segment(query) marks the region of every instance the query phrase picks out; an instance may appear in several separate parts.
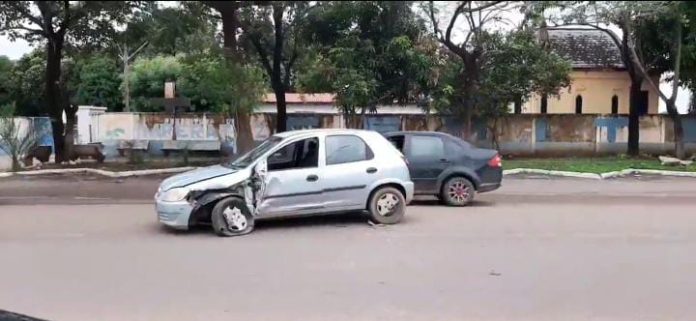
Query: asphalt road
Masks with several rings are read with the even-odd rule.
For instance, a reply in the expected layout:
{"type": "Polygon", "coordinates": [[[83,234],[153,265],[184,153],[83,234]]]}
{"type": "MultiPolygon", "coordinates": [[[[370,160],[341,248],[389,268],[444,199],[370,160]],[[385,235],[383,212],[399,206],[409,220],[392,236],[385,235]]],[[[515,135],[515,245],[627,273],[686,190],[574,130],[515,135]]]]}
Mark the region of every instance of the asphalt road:
{"type": "Polygon", "coordinates": [[[218,238],[205,229],[180,234],[158,227],[150,200],[159,179],[105,180],[79,176],[66,177],[0,180],[0,308],[50,320],[136,321],[141,320],[597,320],[694,320],[696,289],[696,180],[636,178],[605,181],[507,178],[499,191],[481,195],[474,207],[446,208],[427,201],[408,208],[407,218],[399,225],[373,228],[357,215],[261,222],[253,234],[234,238],[218,238]]]}

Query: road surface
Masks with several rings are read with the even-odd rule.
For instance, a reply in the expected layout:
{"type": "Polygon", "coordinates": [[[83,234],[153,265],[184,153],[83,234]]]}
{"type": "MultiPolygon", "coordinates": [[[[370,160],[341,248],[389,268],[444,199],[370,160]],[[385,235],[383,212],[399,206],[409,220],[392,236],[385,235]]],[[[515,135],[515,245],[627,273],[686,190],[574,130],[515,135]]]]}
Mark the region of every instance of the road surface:
{"type": "Polygon", "coordinates": [[[73,176],[49,178],[17,178],[0,180],[0,308],[49,320],[77,321],[232,320],[688,320],[696,314],[696,277],[696,180],[635,178],[602,181],[534,178],[506,178],[504,187],[494,193],[479,195],[479,201],[470,208],[447,208],[426,200],[408,208],[406,220],[395,226],[379,227],[369,226],[361,216],[351,215],[258,223],[255,233],[242,237],[218,238],[204,228],[183,234],[158,227],[150,200],[159,179],[155,178],[116,180],[73,176]]]}

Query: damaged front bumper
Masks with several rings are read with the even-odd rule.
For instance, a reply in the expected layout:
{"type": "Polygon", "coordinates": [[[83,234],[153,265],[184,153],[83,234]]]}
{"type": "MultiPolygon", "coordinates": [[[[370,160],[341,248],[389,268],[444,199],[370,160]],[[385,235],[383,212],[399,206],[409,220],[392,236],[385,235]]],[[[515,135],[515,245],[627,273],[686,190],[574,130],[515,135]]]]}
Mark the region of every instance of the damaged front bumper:
{"type": "Polygon", "coordinates": [[[175,202],[166,202],[156,199],[155,204],[159,222],[169,227],[182,230],[187,230],[189,227],[189,220],[194,207],[187,201],[185,200],[175,202]]]}

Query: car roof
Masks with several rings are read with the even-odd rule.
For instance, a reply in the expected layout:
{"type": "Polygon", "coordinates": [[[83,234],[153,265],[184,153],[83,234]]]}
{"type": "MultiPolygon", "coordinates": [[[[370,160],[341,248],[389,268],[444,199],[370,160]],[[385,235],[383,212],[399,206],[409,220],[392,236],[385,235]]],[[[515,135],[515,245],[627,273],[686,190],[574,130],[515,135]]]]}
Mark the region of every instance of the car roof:
{"type": "Polygon", "coordinates": [[[350,134],[364,136],[362,135],[368,134],[377,133],[372,131],[355,129],[307,129],[305,130],[298,130],[288,131],[280,133],[274,134],[273,136],[279,137],[284,139],[287,138],[303,136],[314,135],[340,134],[350,134]]]}
{"type": "Polygon", "coordinates": [[[447,133],[432,131],[396,131],[394,132],[388,132],[384,134],[385,136],[402,135],[409,135],[428,136],[434,136],[432,135],[440,136],[455,137],[447,133]]]}

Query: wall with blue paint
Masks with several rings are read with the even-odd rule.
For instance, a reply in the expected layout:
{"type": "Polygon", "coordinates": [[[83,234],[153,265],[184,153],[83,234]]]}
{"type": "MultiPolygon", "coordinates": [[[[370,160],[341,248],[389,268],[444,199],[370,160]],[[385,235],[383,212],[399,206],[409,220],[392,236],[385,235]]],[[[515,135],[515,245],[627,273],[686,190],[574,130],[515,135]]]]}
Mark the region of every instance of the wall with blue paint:
{"type": "Polygon", "coordinates": [[[287,121],[286,125],[288,130],[299,130],[306,129],[321,128],[321,121],[319,115],[288,115],[287,121]]]}
{"type": "Polygon", "coordinates": [[[609,143],[617,143],[617,136],[623,129],[628,127],[628,117],[623,117],[619,116],[617,117],[600,117],[595,119],[594,124],[596,128],[600,131],[600,140],[605,141],[609,143]]]}
{"type": "Polygon", "coordinates": [[[696,143],[696,117],[690,117],[686,118],[686,116],[683,120],[684,137],[684,141],[688,143],[696,143]]]}
{"type": "Polygon", "coordinates": [[[397,131],[401,131],[401,118],[398,116],[368,116],[364,118],[363,129],[376,131],[382,133],[397,131]]]}

